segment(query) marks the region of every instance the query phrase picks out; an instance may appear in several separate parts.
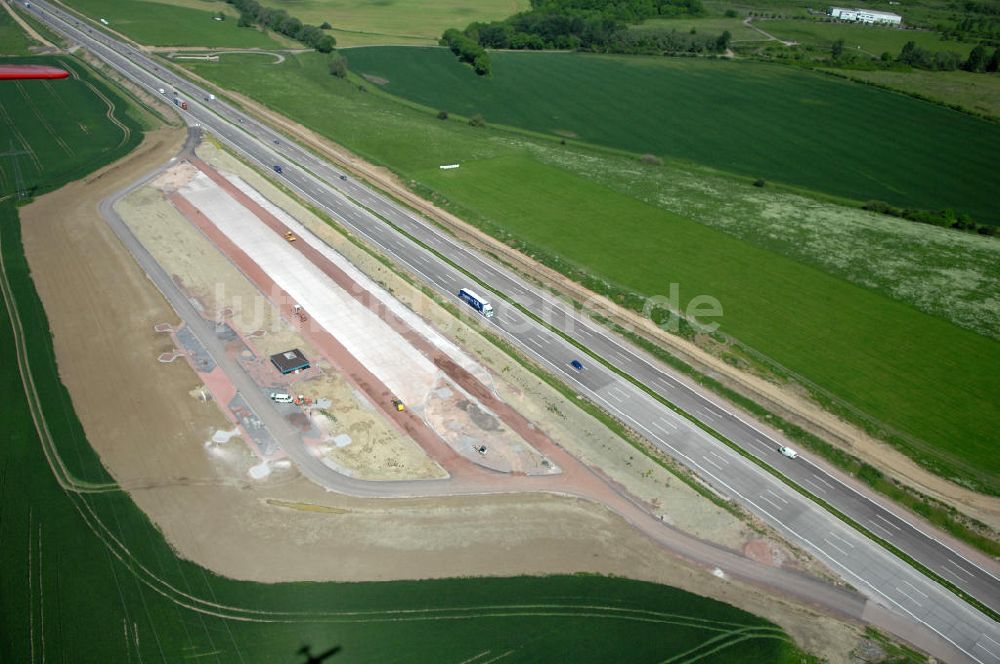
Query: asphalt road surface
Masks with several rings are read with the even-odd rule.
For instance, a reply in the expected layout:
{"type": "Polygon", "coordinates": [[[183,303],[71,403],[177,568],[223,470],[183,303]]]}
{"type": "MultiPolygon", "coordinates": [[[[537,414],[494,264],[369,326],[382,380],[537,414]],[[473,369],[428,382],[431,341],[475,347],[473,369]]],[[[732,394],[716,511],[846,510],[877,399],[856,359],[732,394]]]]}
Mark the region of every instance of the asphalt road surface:
{"type": "Polygon", "coordinates": [[[917,622],[953,644],[971,661],[1000,662],[1000,625],[779,480],[747,460],[622,377],[589,358],[548,327],[527,316],[495,294],[501,293],[746,450],[990,607],[1000,611],[1000,579],[890,509],[861,494],[832,473],[802,458],[791,460],[778,455],[779,440],[637,350],[566,308],[489,258],[457,242],[430,223],[352,178],[340,179],[342,171],[287,140],[283,136],[220,101],[207,101],[209,92],[185,80],[133,48],[43,2],[31,2],[36,18],[82,45],[129,78],[154,92],[163,87],[168,97],[177,91],[190,107],[183,115],[189,124],[202,126],[267,172],[280,163],[283,182],[441,292],[453,298],[460,287],[470,286],[490,299],[498,315],[483,321],[578,390],[700,475],[724,495],[731,496],[827,564],[856,588],[886,607],[917,622]],[[574,370],[568,363],[577,357],[585,363],[583,371],[574,370]],[[476,284],[454,265],[475,276],[482,283],[476,284]]]}

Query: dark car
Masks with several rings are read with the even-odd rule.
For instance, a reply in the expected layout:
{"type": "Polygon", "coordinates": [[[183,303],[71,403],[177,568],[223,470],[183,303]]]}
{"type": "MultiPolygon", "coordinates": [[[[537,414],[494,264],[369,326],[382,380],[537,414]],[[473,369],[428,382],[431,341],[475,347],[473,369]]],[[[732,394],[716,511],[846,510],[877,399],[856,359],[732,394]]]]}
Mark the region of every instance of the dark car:
{"type": "Polygon", "coordinates": [[[583,365],[579,360],[575,359],[570,362],[570,364],[574,369],[578,371],[582,371],[583,369],[583,365]]]}

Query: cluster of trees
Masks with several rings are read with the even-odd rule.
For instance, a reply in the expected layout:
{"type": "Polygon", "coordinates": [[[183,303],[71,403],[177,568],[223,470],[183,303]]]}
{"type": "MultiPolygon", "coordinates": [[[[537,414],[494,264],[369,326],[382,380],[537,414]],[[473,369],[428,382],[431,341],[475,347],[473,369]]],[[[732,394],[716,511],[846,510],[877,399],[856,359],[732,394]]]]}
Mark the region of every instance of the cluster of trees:
{"type": "Polygon", "coordinates": [[[626,23],[640,23],[648,19],[658,17],[670,17],[689,14],[699,15],[704,11],[701,0],[531,0],[532,11],[568,15],[599,15],[605,18],[626,23]]]}
{"type": "Polygon", "coordinates": [[[631,30],[627,24],[640,22],[648,18],[681,14],[698,14],[702,12],[701,0],[531,0],[532,8],[501,21],[472,23],[464,31],[448,30],[442,39],[461,59],[472,64],[482,57],[488,70],[488,60],[484,50],[477,51],[473,47],[500,49],[560,49],[633,54],[666,54],[723,52],[729,47],[730,35],[714,36],[700,36],[664,29],[631,30]]]}
{"type": "Polygon", "coordinates": [[[335,38],[323,32],[321,27],[305,24],[282,9],[276,9],[263,6],[256,0],[225,0],[240,12],[239,26],[246,27],[261,26],[279,33],[304,44],[322,53],[329,53],[333,51],[336,44],[335,38]]]}
{"type": "Polygon", "coordinates": [[[1000,47],[994,49],[991,56],[983,45],[978,45],[972,49],[968,57],[964,60],[956,53],[948,51],[942,52],[933,52],[916,45],[913,41],[909,41],[902,48],[897,61],[915,68],[931,70],[952,71],[959,69],[977,73],[990,72],[996,72],[1000,66],[1000,47]]]}
{"type": "Polygon", "coordinates": [[[456,29],[447,29],[440,40],[441,45],[448,46],[453,53],[458,56],[461,61],[469,63],[478,75],[483,76],[489,75],[491,70],[491,62],[488,54],[478,42],[456,29]]]}
{"type": "Polygon", "coordinates": [[[898,208],[882,201],[870,201],[862,205],[863,209],[878,213],[905,219],[915,222],[967,231],[975,232],[981,235],[994,236],[998,235],[998,227],[978,224],[966,214],[956,214],[954,210],[948,209],[937,211],[931,211],[908,208],[898,208]]]}
{"type": "Polygon", "coordinates": [[[347,59],[340,53],[335,53],[330,59],[328,63],[328,67],[330,74],[339,78],[346,78],[348,74],[348,66],[347,59]]]}
{"type": "Polygon", "coordinates": [[[659,55],[698,54],[724,53],[729,47],[732,35],[726,30],[720,35],[701,35],[694,33],[662,29],[655,30],[625,30],[615,34],[610,40],[599,46],[594,46],[591,50],[613,53],[659,55]]]}

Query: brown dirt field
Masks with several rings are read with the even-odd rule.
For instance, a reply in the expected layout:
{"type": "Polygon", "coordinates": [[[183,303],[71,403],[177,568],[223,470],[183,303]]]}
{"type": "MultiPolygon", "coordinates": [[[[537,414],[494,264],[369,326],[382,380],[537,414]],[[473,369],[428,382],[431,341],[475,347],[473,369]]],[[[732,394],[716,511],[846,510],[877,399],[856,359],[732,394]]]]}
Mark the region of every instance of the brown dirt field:
{"type": "Polygon", "coordinates": [[[163,130],[151,133],[133,155],[85,179],[39,199],[21,211],[24,246],[38,292],[48,314],[61,375],[88,437],[117,481],[130,483],[147,478],[162,478],[165,465],[174,477],[215,478],[198,463],[183,461],[190,449],[227,424],[212,404],[197,401],[186,394],[199,383],[192,372],[181,363],[161,364],[156,356],[173,348],[169,338],[152,330],[157,323],[178,321],[97,213],[98,201],[125,182],[176,152],[183,140],[185,131],[163,130]]]}
{"type": "MultiPolygon", "coordinates": [[[[652,322],[606,298],[598,296],[560,274],[540,264],[413,193],[388,169],[372,165],[343,147],[282,116],[250,98],[227,90],[228,95],[250,110],[323,155],[451,230],[461,239],[501,257],[523,274],[556,290],[566,297],[587,303],[590,308],[628,328],[638,330],[705,374],[709,373],[740,393],[754,399],[789,420],[872,463],[888,476],[955,507],[960,511],[1000,531],[1000,500],[968,490],[927,471],[887,444],[829,413],[809,399],[795,386],[781,386],[731,366],[719,357],[695,344],[660,330],[652,322]]],[[[981,555],[944,533],[938,537],[986,564],[991,564],[981,555]]],[[[213,84],[187,70],[187,75],[209,88],[218,89],[213,84]]],[[[858,489],[875,497],[865,486],[857,485],[858,489]]],[[[778,437],[778,432],[763,427],[769,434],[778,437]]],[[[922,520],[911,513],[910,518],[922,520]]],[[[935,528],[927,522],[925,528],[935,528]]]]}

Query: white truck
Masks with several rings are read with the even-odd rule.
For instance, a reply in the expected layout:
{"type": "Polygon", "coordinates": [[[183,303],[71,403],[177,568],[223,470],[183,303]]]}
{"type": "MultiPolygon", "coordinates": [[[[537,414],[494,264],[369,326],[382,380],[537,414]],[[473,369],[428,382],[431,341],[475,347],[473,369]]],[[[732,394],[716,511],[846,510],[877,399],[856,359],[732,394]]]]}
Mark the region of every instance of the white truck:
{"type": "Polygon", "coordinates": [[[484,317],[489,318],[494,315],[494,310],[490,303],[480,296],[467,288],[463,288],[458,292],[458,297],[464,301],[474,309],[481,313],[484,317]]]}

